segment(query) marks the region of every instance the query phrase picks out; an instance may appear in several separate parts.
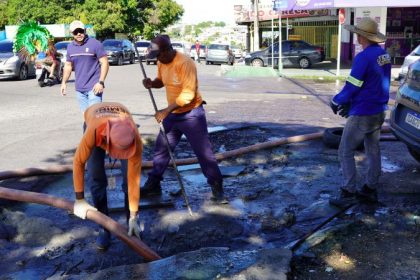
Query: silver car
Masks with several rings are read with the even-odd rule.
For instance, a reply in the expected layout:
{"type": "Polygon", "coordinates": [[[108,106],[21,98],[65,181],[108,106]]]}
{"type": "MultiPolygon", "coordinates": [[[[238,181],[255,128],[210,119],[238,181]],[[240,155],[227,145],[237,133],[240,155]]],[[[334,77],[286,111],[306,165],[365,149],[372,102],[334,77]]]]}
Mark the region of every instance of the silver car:
{"type": "Polygon", "coordinates": [[[234,61],[234,56],[230,47],[228,44],[218,43],[213,43],[215,44],[210,44],[207,49],[206,58],[206,64],[223,63],[230,64],[228,65],[233,65],[234,61]]]}
{"type": "Polygon", "coordinates": [[[17,54],[13,52],[13,42],[8,40],[3,40],[5,41],[0,41],[0,78],[17,78],[20,80],[24,80],[31,76],[35,76],[35,67],[33,62],[27,63],[20,58],[17,54]]]}
{"type": "Polygon", "coordinates": [[[401,69],[399,75],[398,80],[402,81],[405,77],[408,71],[410,65],[415,62],[420,58],[420,45],[418,45],[410,54],[405,57],[403,65],[402,64],[401,69]]]}

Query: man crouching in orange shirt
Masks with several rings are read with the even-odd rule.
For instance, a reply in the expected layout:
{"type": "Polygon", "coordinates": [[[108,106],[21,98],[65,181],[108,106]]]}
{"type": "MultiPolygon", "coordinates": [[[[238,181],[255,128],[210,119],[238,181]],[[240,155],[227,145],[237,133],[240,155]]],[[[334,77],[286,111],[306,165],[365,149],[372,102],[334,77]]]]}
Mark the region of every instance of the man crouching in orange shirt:
{"type": "MultiPolygon", "coordinates": [[[[85,164],[92,153],[94,153],[97,147],[107,151],[110,157],[115,159],[128,160],[128,164],[122,160],[122,175],[127,177],[128,185],[128,190],[123,188],[125,195],[125,205],[129,228],[128,234],[140,237],[140,229],[137,216],[140,194],[139,189],[140,183],[142,156],[142,144],[140,135],[130,113],[126,107],[119,103],[111,102],[104,102],[90,106],[84,113],[85,122],[87,127],[75,154],[73,165],[73,180],[76,199],[74,206],[74,214],[82,219],[86,218],[87,211],[92,210],[98,210],[103,214],[108,215],[107,197],[106,191],[107,183],[103,157],[90,168],[95,168],[93,174],[98,177],[101,183],[99,187],[92,191],[91,189],[94,207],[89,204],[84,198],[84,182],[85,164]]],[[[102,228],[96,242],[98,249],[106,250],[110,244],[110,232],[102,228]]]]}

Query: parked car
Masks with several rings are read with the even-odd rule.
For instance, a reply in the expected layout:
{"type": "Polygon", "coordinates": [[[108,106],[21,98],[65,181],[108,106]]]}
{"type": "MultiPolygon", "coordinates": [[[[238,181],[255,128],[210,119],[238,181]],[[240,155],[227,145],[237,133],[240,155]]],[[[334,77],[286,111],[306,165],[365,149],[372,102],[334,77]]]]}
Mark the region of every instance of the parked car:
{"type": "Polygon", "coordinates": [[[20,80],[24,80],[31,76],[35,76],[35,67],[33,62],[26,62],[21,59],[17,54],[13,52],[13,41],[8,40],[0,41],[0,78],[16,78],[20,80]]]}
{"type": "Polygon", "coordinates": [[[418,60],[410,65],[407,75],[403,83],[398,89],[394,107],[391,113],[390,123],[392,131],[395,135],[395,136],[406,144],[411,155],[420,163],[420,60],[418,60]]]}
{"type": "Polygon", "coordinates": [[[62,42],[57,42],[55,45],[55,47],[57,51],[60,55],[61,62],[66,62],[67,46],[72,42],[70,41],[60,41],[62,42]]]}
{"type": "Polygon", "coordinates": [[[104,49],[107,53],[108,57],[108,60],[110,64],[122,65],[126,60],[131,64],[133,64],[135,60],[135,51],[132,43],[128,40],[124,39],[120,40],[116,39],[108,39],[103,41],[103,45],[104,49]]]}
{"type": "MultiPolygon", "coordinates": [[[[325,55],[324,48],[319,46],[315,46],[301,40],[287,40],[282,42],[282,62],[284,66],[298,66],[301,68],[310,68],[313,64],[321,62],[325,59],[325,55]]],[[[278,66],[279,54],[279,43],[277,42],[265,49],[248,54],[245,58],[245,64],[255,66],[272,66],[272,56],[274,56],[274,66],[278,66]]]]}
{"type": "Polygon", "coordinates": [[[217,43],[213,43],[208,46],[206,54],[206,64],[223,63],[230,64],[228,65],[233,65],[234,61],[234,56],[231,49],[229,44],[217,43]]]}
{"type": "Polygon", "coordinates": [[[151,49],[151,46],[149,46],[146,51],[145,56],[146,57],[145,60],[147,65],[151,64],[149,63],[157,64],[157,59],[156,57],[152,59],[148,58],[147,56],[151,49]]]}
{"type": "Polygon", "coordinates": [[[145,60],[145,57],[147,49],[150,45],[150,41],[139,41],[135,43],[135,46],[137,50],[139,57],[143,60],[145,60]]]}
{"type": "Polygon", "coordinates": [[[240,59],[244,56],[243,55],[242,49],[241,49],[237,47],[233,47],[232,50],[232,51],[234,55],[235,59],[240,59]]]}
{"type": "MultiPolygon", "coordinates": [[[[200,45],[200,49],[199,56],[200,58],[204,58],[205,60],[206,54],[206,46],[204,45],[200,45]]],[[[196,47],[194,43],[191,47],[190,52],[190,57],[193,59],[195,59],[196,51],[196,47]]]]}
{"type": "Polygon", "coordinates": [[[186,43],[180,42],[172,42],[172,48],[176,50],[181,53],[185,54],[189,54],[189,52],[185,44],[186,43]]]}
{"type": "Polygon", "coordinates": [[[400,81],[404,79],[408,71],[408,68],[409,66],[420,58],[420,45],[418,45],[410,54],[405,57],[404,61],[399,74],[398,80],[400,80],[400,81]]]}

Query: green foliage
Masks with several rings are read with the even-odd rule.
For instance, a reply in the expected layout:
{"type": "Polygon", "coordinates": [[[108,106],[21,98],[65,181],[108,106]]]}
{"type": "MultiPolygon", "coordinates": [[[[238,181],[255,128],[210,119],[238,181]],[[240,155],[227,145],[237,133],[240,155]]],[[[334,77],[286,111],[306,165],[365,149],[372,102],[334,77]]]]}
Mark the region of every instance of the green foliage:
{"type": "Polygon", "coordinates": [[[23,21],[32,20],[44,24],[52,24],[69,23],[76,19],[83,21],[84,23],[93,25],[98,37],[113,37],[115,33],[125,33],[132,37],[140,35],[150,39],[157,32],[163,32],[167,26],[172,24],[179,20],[183,13],[183,8],[173,0],[73,0],[50,0],[46,1],[36,0],[0,0],[0,28],[7,24],[14,25],[21,23],[23,21]]]}
{"type": "Polygon", "coordinates": [[[172,0],[153,0],[153,7],[147,9],[146,11],[148,12],[149,18],[148,22],[144,24],[143,36],[147,39],[151,39],[158,33],[164,32],[166,27],[174,23],[180,19],[184,11],[181,5],[178,4],[172,0]]]}

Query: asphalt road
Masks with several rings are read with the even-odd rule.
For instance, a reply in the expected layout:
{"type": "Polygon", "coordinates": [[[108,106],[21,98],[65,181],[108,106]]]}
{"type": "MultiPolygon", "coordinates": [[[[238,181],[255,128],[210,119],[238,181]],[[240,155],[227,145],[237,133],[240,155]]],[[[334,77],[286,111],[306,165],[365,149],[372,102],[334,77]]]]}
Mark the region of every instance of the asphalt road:
{"type": "MultiPolygon", "coordinates": [[[[74,91],[74,84],[72,80],[68,83],[68,95],[63,97],[59,94],[59,84],[52,87],[40,88],[35,78],[23,81],[0,80],[0,105],[1,109],[0,124],[0,170],[10,170],[31,167],[43,167],[71,162],[71,158],[82,135],[82,126],[83,118],[78,106],[74,91]]],[[[333,84],[309,84],[316,94],[312,94],[286,79],[280,78],[226,78],[220,75],[221,67],[217,65],[207,65],[201,64],[198,68],[200,89],[207,103],[206,109],[210,126],[224,125],[228,126],[246,123],[255,123],[273,125],[284,125],[286,135],[317,131],[321,128],[341,125],[345,121],[331,114],[330,110],[326,105],[326,100],[339,89],[333,84]]],[[[148,93],[143,87],[141,82],[143,78],[138,63],[131,65],[111,66],[106,82],[104,101],[118,101],[127,106],[140,126],[140,132],[144,137],[156,135],[159,129],[153,117],[154,111],[148,93]]],[[[167,104],[163,90],[154,90],[158,107],[162,108],[167,104]]],[[[153,78],[156,74],[156,65],[145,66],[148,75],[153,78]]]]}

